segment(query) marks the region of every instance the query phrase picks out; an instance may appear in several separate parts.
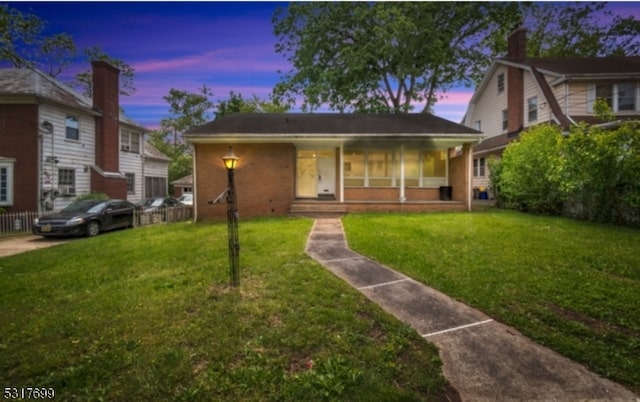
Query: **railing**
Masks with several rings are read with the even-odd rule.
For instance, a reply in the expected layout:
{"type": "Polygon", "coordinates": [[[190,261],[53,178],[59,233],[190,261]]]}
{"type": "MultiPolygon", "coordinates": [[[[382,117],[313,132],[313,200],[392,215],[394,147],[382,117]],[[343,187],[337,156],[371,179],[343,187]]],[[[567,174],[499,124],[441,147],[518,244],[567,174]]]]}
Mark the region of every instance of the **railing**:
{"type": "Polygon", "coordinates": [[[164,224],[190,220],[193,215],[193,207],[191,206],[182,205],[179,206],[162,209],[150,212],[136,211],[135,213],[136,217],[135,221],[137,226],[143,226],[164,223],[164,224]]]}
{"type": "Polygon", "coordinates": [[[0,213],[0,237],[20,234],[31,233],[31,227],[34,220],[39,216],[37,212],[30,211],[28,212],[22,212],[0,213]]]}
{"type": "MultiPolygon", "coordinates": [[[[190,220],[193,216],[193,206],[180,205],[178,206],[147,213],[140,211],[135,212],[135,221],[136,226],[143,226],[163,223],[164,224],[190,220]]],[[[16,212],[0,213],[0,237],[27,234],[31,233],[31,227],[35,219],[39,217],[38,212],[31,211],[27,212],[16,212]]]]}

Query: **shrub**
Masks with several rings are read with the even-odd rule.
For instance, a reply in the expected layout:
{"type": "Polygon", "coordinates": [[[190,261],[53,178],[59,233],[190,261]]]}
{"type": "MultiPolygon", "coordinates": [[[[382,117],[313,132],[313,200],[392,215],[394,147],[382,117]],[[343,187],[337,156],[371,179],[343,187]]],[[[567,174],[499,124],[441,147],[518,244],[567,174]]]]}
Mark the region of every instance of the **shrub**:
{"type": "MultiPolygon", "coordinates": [[[[562,135],[558,127],[549,125],[542,125],[533,128],[522,134],[519,140],[510,144],[505,150],[498,168],[494,174],[496,181],[492,185],[498,189],[501,204],[508,208],[541,213],[559,213],[562,209],[563,200],[558,175],[558,163],[560,156],[562,135]]],[[[497,166],[493,165],[492,170],[497,166]]]]}

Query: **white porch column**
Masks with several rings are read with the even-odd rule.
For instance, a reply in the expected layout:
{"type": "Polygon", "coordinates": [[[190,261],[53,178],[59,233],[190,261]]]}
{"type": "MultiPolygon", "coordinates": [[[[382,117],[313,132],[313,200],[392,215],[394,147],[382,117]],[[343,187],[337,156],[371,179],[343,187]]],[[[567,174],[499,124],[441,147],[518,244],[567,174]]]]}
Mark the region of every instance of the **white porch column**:
{"type": "Polygon", "coordinates": [[[339,180],[340,194],[339,201],[344,204],[344,164],[343,160],[344,150],[344,145],[341,141],[339,148],[339,153],[338,157],[339,161],[338,160],[339,166],[339,180]]]}
{"type": "Polygon", "coordinates": [[[399,200],[402,204],[406,201],[405,190],[405,172],[404,149],[404,144],[401,144],[400,147],[400,196],[399,200]]]}

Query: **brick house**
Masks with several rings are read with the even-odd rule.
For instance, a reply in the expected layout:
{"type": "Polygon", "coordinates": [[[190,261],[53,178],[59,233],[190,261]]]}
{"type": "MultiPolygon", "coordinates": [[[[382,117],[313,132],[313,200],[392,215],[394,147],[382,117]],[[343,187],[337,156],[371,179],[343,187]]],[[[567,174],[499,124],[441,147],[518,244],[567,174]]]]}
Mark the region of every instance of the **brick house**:
{"type": "Polygon", "coordinates": [[[471,191],[470,180],[472,147],[482,136],[478,131],[428,114],[353,114],[235,113],[188,131],[185,136],[194,148],[194,213],[197,220],[225,216],[225,208],[207,203],[227,187],[227,177],[221,157],[227,153],[229,145],[240,159],[235,175],[239,209],[242,216],[319,212],[470,210],[471,191]]]}
{"type": "Polygon", "coordinates": [[[557,124],[566,129],[579,122],[597,123],[593,110],[595,98],[602,98],[607,101],[618,119],[640,119],[640,57],[540,58],[526,58],[526,29],[518,28],[508,37],[508,53],[506,58],[495,60],[472,97],[463,121],[465,126],[482,131],[486,137],[474,148],[473,165],[473,187],[487,186],[489,182],[487,160],[491,155],[499,157],[506,146],[528,128],[543,123],[557,124]]]}
{"type": "Polygon", "coordinates": [[[37,211],[41,214],[62,209],[73,201],[76,196],[93,192],[105,193],[114,198],[126,199],[136,202],[145,196],[145,182],[150,175],[163,182],[162,195],[167,194],[168,158],[144,142],[144,134],[147,130],[121,115],[119,104],[119,70],[104,62],[93,62],[93,100],[85,97],[59,81],[37,70],[29,69],[0,69],[0,207],[10,212],[37,211]]]}

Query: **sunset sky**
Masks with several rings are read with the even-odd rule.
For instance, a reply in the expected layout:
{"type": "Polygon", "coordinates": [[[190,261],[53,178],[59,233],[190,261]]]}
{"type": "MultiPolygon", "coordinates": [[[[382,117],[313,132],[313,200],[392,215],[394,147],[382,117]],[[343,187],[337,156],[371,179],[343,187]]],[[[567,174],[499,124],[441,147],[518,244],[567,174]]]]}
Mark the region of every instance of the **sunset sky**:
{"type": "MultiPolygon", "coordinates": [[[[287,3],[257,2],[9,2],[10,6],[25,12],[31,12],[49,23],[47,34],[65,32],[71,35],[78,47],[100,46],[106,53],[127,63],[135,69],[134,85],[137,90],[135,95],[121,98],[121,104],[127,116],[149,129],[157,128],[161,119],[168,116],[168,105],[162,98],[173,88],[194,92],[204,84],[214,92],[213,100],[227,99],[230,91],[242,94],[246,99],[254,95],[266,99],[279,78],[278,70],[287,71],[291,67],[285,59],[274,51],[275,40],[271,19],[277,7],[286,7],[287,3]]],[[[435,115],[457,122],[461,121],[473,88],[459,88],[448,92],[446,97],[435,106],[435,115]]],[[[624,16],[632,14],[640,18],[640,2],[611,3],[609,7],[624,16]]],[[[71,66],[61,78],[68,81],[77,71],[87,69],[86,65],[71,66]]]]}

